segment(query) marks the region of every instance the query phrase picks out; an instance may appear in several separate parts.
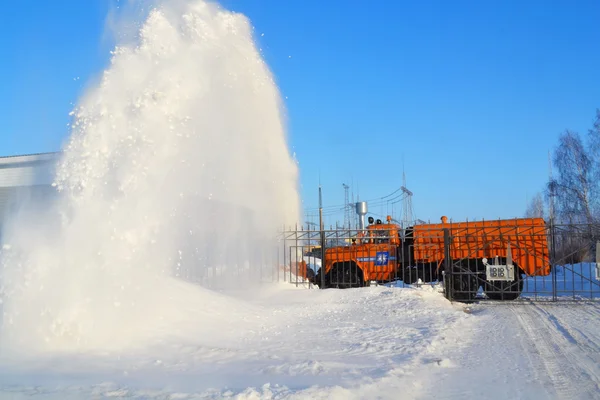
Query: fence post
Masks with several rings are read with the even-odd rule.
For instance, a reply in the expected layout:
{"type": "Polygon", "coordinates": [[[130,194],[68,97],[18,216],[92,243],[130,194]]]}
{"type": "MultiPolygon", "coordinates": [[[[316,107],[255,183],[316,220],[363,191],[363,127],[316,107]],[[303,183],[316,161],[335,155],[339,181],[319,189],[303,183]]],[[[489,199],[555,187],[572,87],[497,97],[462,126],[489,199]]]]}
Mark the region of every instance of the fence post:
{"type": "Polygon", "coordinates": [[[549,256],[550,260],[550,264],[552,279],[552,301],[555,302],[558,300],[557,289],[556,252],[556,242],[555,238],[556,234],[556,227],[552,218],[551,219],[550,233],[551,237],[551,253],[549,256]]]}
{"type": "Polygon", "coordinates": [[[294,257],[296,261],[295,267],[296,265],[296,275],[295,273],[296,279],[296,287],[298,287],[299,276],[299,270],[298,251],[298,224],[296,221],[295,230],[295,244],[294,249],[295,255],[294,257]]]}
{"type": "Polygon", "coordinates": [[[283,251],[283,281],[287,283],[287,276],[286,272],[287,266],[287,235],[288,231],[286,231],[284,226],[284,232],[283,251]]]}
{"type": "Polygon", "coordinates": [[[326,269],[325,248],[325,233],[323,224],[321,222],[320,229],[320,235],[321,257],[321,261],[320,274],[321,276],[320,289],[324,289],[325,287],[325,273],[326,269]]]}
{"type": "Polygon", "coordinates": [[[444,263],[445,268],[444,279],[445,297],[451,302],[453,297],[452,272],[452,264],[450,256],[450,243],[451,245],[449,229],[447,228],[443,228],[444,236],[444,263]]]}
{"type": "MultiPolygon", "coordinates": [[[[596,280],[599,281],[600,281],[600,240],[596,242],[596,280]]],[[[593,287],[591,284],[590,287],[593,287]]]]}

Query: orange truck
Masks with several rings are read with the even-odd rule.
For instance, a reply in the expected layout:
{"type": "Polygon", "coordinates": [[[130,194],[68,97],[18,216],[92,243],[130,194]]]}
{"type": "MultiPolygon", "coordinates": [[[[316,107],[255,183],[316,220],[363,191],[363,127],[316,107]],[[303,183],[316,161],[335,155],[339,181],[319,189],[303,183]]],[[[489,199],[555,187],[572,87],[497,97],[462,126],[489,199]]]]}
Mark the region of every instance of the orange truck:
{"type": "Polygon", "coordinates": [[[388,215],[387,224],[369,217],[369,225],[347,245],[326,248],[321,268],[316,275],[307,276],[314,284],[324,288],[346,288],[366,286],[373,282],[402,281],[409,284],[420,282],[426,283],[443,282],[447,293],[451,292],[453,300],[464,301],[473,300],[481,287],[489,299],[514,300],[521,294],[524,278],[528,276],[546,276],[550,274],[550,267],[546,225],[542,218],[530,218],[467,222],[449,222],[446,217],[441,217],[441,223],[416,225],[403,229],[400,225],[392,223],[388,215]]]}

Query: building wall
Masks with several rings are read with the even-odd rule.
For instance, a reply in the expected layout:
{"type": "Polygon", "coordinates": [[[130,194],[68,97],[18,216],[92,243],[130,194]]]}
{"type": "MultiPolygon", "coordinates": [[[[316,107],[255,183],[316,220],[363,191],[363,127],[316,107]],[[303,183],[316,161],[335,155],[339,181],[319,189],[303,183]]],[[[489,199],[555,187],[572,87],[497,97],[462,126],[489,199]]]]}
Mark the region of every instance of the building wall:
{"type": "Polygon", "coordinates": [[[5,157],[0,157],[0,233],[3,225],[10,214],[15,211],[24,198],[43,198],[45,196],[51,196],[55,191],[51,185],[54,177],[54,167],[60,153],[43,153],[26,155],[5,157]]]}

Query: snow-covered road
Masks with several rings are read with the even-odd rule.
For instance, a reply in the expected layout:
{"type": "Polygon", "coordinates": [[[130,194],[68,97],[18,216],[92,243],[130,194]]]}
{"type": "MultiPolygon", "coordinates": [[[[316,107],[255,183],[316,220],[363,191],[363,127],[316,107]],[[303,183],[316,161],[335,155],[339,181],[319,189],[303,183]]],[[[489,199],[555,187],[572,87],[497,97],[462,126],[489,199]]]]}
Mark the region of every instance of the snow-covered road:
{"type": "Polygon", "coordinates": [[[513,305],[479,305],[472,308],[472,313],[477,319],[477,332],[467,349],[445,349],[444,356],[452,360],[455,367],[452,372],[434,373],[427,378],[430,382],[438,384],[441,390],[427,390],[415,398],[432,398],[434,394],[439,398],[450,399],[459,398],[516,399],[600,399],[600,304],[576,304],[530,303],[513,305]]]}
{"type": "Polygon", "coordinates": [[[483,304],[468,306],[450,303],[432,288],[410,289],[375,287],[347,290],[308,290],[280,284],[244,297],[246,317],[216,309],[223,317],[219,327],[222,337],[195,335],[174,328],[171,336],[164,336],[141,353],[54,355],[30,361],[0,362],[0,398],[69,399],[89,398],[210,399],[224,398],[417,399],[441,398],[446,399],[482,398],[489,399],[600,399],[600,304],[483,304]]]}

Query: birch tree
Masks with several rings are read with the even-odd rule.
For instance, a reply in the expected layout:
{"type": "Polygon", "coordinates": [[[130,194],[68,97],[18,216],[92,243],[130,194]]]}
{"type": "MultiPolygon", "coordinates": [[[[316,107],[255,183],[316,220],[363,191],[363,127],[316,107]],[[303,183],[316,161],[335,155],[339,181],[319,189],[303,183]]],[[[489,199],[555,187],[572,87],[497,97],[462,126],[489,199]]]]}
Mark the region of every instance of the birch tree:
{"type": "Polygon", "coordinates": [[[578,133],[566,130],[559,138],[559,144],[554,155],[554,162],[558,175],[549,185],[550,192],[554,195],[557,213],[564,222],[573,223],[594,223],[594,210],[596,201],[595,196],[598,191],[598,185],[595,179],[595,165],[591,157],[592,148],[597,145],[592,145],[587,149],[578,133]]]}
{"type": "Polygon", "coordinates": [[[545,218],[544,205],[544,201],[541,193],[536,193],[536,195],[530,200],[525,213],[525,218],[545,218]]]}

